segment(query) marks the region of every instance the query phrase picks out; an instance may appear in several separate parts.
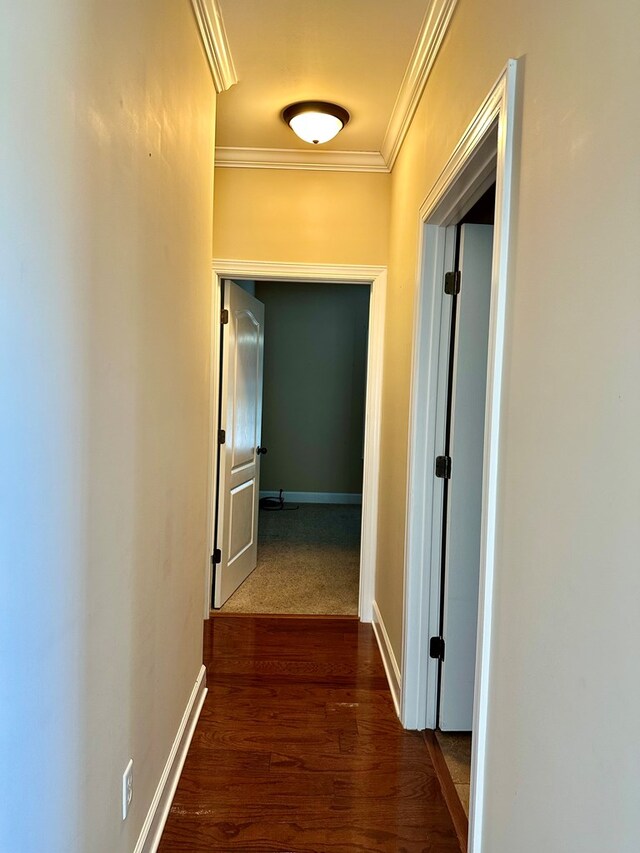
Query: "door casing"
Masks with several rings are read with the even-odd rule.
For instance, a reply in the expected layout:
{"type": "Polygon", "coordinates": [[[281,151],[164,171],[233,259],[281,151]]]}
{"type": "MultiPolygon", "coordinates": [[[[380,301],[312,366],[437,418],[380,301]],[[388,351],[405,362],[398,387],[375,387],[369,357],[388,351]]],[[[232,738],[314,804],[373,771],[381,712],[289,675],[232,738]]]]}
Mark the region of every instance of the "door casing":
{"type": "Polygon", "coordinates": [[[372,622],[376,570],[380,431],[387,272],[386,267],[350,265],[300,264],[224,259],[214,259],[211,301],[210,394],[208,515],[207,548],[204,578],[204,619],[209,618],[211,605],[212,573],[211,556],[214,546],[218,443],[213,440],[217,426],[217,409],[220,387],[220,335],[221,283],[223,279],[245,279],[261,281],[301,282],[360,284],[369,284],[371,288],[367,358],[364,459],[359,588],[359,619],[364,622],[372,622]]]}
{"type": "Polygon", "coordinates": [[[414,729],[435,728],[437,708],[437,661],[429,659],[429,637],[438,634],[439,622],[442,491],[434,475],[434,462],[443,432],[442,413],[436,404],[446,379],[447,359],[442,356],[448,340],[450,303],[443,291],[443,274],[453,267],[454,242],[451,228],[495,181],[496,199],[493,249],[484,448],[478,624],[475,676],[469,832],[469,853],[481,853],[482,829],[491,665],[491,642],[499,472],[501,396],[509,273],[509,242],[515,145],[517,60],[509,60],[421,206],[418,276],[416,294],[409,441],[405,554],[405,575],[401,717],[404,727],[414,729]]]}

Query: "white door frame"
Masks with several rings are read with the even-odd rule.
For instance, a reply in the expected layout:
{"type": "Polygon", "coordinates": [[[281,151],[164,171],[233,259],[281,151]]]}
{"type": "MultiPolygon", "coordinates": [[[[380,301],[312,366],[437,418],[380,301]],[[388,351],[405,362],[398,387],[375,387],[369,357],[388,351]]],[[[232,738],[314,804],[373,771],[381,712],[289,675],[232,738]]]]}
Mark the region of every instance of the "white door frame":
{"type": "Polygon", "coordinates": [[[214,517],[216,497],[217,445],[213,438],[216,429],[217,403],[219,394],[221,283],[222,279],[246,279],[264,281],[371,284],[368,342],[366,396],[359,600],[359,617],[362,622],[371,622],[375,583],[377,544],[378,495],[384,333],[387,275],[387,267],[349,265],[303,264],[221,259],[214,259],[211,304],[212,317],[211,334],[210,430],[207,551],[206,559],[204,616],[209,619],[210,610],[212,575],[211,557],[214,545],[214,517]]]}
{"type": "Polygon", "coordinates": [[[446,380],[447,363],[441,354],[441,330],[447,329],[448,300],[443,299],[443,278],[446,263],[451,263],[452,251],[447,226],[454,225],[495,180],[496,190],[485,426],[481,548],[474,710],[470,820],[470,853],[481,853],[484,775],[491,664],[491,640],[499,470],[501,401],[506,305],[509,282],[508,254],[513,165],[517,62],[511,59],[461,139],[421,207],[419,279],[416,296],[410,420],[406,546],[405,551],[405,593],[402,689],[402,724],[411,729],[435,728],[437,700],[437,667],[428,655],[429,637],[439,632],[442,488],[434,476],[434,463],[444,431],[437,419],[437,392],[446,380]]]}

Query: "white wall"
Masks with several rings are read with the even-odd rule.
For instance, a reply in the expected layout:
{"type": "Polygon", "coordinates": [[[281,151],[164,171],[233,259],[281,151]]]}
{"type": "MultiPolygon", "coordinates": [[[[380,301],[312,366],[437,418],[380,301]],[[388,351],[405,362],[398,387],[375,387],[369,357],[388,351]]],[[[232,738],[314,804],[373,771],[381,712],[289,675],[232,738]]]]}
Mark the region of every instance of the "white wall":
{"type": "Polygon", "coordinates": [[[3,4],[0,20],[0,77],[2,81],[0,148],[0,734],[0,851],[13,853],[131,853],[200,666],[208,424],[208,363],[214,92],[188,2],[137,0],[115,4],[36,0],[27,4],[3,4]],[[134,758],[134,798],[127,822],[120,821],[120,777],[130,756],[134,758]]]}

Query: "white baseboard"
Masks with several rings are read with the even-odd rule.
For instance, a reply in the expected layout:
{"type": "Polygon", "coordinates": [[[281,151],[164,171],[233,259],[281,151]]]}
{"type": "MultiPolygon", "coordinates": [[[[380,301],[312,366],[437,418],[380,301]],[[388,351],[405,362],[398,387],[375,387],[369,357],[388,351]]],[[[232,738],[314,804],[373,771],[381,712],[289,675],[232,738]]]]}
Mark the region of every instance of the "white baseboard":
{"type": "Polygon", "coordinates": [[[206,667],[202,665],[185,710],[172,747],[133,853],[153,853],[157,851],[192,737],[207,693],[206,682],[206,667]]]}
{"type": "Polygon", "coordinates": [[[394,653],[380,612],[376,601],[374,600],[372,604],[373,618],[372,625],[380,651],[387,678],[397,714],[400,719],[401,713],[401,673],[394,653]]]}
{"type": "MultiPolygon", "coordinates": [[[[362,504],[362,493],[342,493],[320,492],[301,492],[283,491],[284,500],[289,503],[308,503],[331,504],[362,504]]],[[[279,491],[260,491],[260,498],[266,497],[275,498],[279,498],[279,491]]]]}

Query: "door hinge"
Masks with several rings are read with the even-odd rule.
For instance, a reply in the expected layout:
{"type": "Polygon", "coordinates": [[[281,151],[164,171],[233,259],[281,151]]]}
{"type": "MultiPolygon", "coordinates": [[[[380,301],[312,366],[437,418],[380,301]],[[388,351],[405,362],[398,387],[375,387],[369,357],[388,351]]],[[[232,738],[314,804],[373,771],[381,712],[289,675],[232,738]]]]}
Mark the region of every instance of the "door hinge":
{"type": "Polygon", "coordinates": [[[452,460],[450,456],[437,456],[435,462],[435,476],[438,478],[447,479],[451,479],[452,460]]]}
{"type": "Polygon", "coordinates": [[[444,286],[444,290],[447,295],[456,295],[460,293],[461,285],[461,271],[453,271],[445,273],[444,286]]]}
{"type": "Polygon", "coordinates": [[[220,321],[221,325],[228,324],[229,322],[229,313],[228,309],[222,309],[221,312],[220,321]]]}
{"type": "Polygon", "coordinates": [[[442,661],[444,660],[445,647],[445,643],[443,638],[439,636],[430,637],[429,650],[430,658],[442,661]]]}
{"type": "Polygon", "coordinates": [[[225,444],[226,440],[226,431],[223,429],[219,429],[218,432],[218,443],[221,445],[225,444]]]}
{"type": "Polygon", "coordinates": [[[212,556],[212,562],[214,565],[222,563],[221,562],[221,550],[217,548],[216,548],[212,556]]]}

